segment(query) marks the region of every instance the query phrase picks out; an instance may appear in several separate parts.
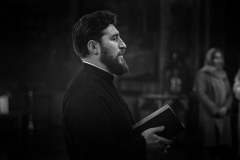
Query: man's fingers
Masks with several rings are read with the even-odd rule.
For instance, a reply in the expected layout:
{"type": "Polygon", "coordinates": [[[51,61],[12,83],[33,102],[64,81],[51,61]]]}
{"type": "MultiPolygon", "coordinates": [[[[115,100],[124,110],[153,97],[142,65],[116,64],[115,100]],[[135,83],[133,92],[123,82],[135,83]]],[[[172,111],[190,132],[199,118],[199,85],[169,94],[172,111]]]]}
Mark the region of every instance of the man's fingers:
{"type": "Polygon", "coordinates": [[[167,139],[163,137],[160,137],[159,142],[160,143],[167,145],[174,143],[173,142],[173,140],[167,139]]]}
{"type": "Polygon", "coordinates": [[[159,126],[161,127],[157,127],[153,128],[153,133],[155,133],[163,131],[165,127],[163,126],[159,126]]]}

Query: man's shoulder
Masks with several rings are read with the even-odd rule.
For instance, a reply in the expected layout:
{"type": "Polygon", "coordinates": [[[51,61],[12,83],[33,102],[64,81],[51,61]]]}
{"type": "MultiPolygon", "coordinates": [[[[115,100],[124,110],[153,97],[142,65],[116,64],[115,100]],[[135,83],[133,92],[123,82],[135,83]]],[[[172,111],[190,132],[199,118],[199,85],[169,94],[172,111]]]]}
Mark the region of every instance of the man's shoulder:
{"type": "Polygon", "coordinates": [[[82,72],[77,74],[76,75],[72,80],[70,83],[69,88],[68,86],[68,91],[71,92],[75,92],[81,90],[83,90],[83,88],[87,89],[87,88],[91,89],[89,88],[100,88],[101,85],[99,81],[96,77],[89,73],[86,72],[82,72]]]}
{"type": "Polygon", "coordinates": [[[99,93],[104,94],[109,91],[106,90],[111,90],[112,86],[108,81],[101,77],[91,72],[86,71],[84,70],[80,70],[72,79],[70,83],[66,92],[67,97],[69,97],[74,94],[78,92],[80,95],[82,91],[83,92],[90,92],[94,91],[99,93]]]}

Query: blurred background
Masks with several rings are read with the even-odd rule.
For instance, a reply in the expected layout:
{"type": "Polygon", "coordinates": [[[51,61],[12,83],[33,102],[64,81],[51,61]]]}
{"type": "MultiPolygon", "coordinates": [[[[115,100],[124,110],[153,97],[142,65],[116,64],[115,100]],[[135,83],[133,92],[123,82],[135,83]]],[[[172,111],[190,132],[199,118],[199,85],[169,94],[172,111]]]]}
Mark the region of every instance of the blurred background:
{"type": "MultiPolygon", "coordinates": [[[[237,2],[222,0],[2,0],[0,8],[1,15],[0,65],[0,159],[6,160],[13,159],[50,159],[67,160],[67,154],[62,137],[61,124],[61,108],[63,96],[69,82],[80,66],[80,60],[74,52],[72,45],[71,30],[75,22],[83,15],[98,10],[108,9],[118,15],[117,29],[121,32],[121,37],[128,46],[124,56],[131,72],[121,77],[116,77],[114,83],[128,104],[136,121],[141,119],[165,104],[170,104],[186,127],[186,132],[179,134],[174,145],[168,154],[153,157],[149,156],[149,159],[177,159],[198,159],[199,155],[198,150],[199,137],[198,126],[198,103],[192,91],[192,85],[196,71],[203,65],[203,61],[206,51],[212,47],[220,47],[225,53],[225,69],[232,85],[234,77],[240,65],[239,40],[239,11],[237,2]]],[[[234,148],[238,148],[237,139],[237,116],[238,112],[237,101],[234,100],[232,113],[234,148]]],[[[235,155],[235,149],[232,154],[235,155]]]]}

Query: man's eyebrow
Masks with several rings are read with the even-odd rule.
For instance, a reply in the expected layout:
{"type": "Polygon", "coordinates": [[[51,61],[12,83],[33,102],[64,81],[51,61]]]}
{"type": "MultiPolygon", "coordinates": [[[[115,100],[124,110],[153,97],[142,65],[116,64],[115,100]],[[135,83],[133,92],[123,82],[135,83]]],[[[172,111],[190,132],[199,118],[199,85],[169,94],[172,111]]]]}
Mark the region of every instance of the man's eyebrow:
{"type": "Polygon", "coordinates": [[[120,35],[119,33],[118,33],[113,34],[111,37],[121,36],[120,35]]]}

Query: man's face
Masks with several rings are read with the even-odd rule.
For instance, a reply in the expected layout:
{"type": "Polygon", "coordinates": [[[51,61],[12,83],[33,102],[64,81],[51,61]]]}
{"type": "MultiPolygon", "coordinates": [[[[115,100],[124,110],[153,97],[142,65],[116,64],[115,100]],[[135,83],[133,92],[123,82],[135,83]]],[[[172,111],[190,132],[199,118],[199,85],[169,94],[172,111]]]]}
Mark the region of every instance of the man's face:
{"type": "Polygon", "coordinates": [[[126,46],[125,44],[120,37],[118,30],[112,25],[109,25],[104,31],[103,30],[104,34],[101,39],[101,50],[100,61],[104,64],[105,64],[108,70],[112,73],[116,75],[122,75],[128,72],[129,70],[128,66],[126,62],[123,58],[123,53],[125,52],[126,46]]]}

